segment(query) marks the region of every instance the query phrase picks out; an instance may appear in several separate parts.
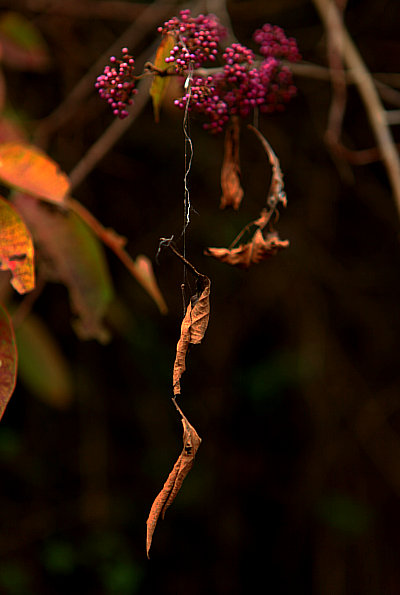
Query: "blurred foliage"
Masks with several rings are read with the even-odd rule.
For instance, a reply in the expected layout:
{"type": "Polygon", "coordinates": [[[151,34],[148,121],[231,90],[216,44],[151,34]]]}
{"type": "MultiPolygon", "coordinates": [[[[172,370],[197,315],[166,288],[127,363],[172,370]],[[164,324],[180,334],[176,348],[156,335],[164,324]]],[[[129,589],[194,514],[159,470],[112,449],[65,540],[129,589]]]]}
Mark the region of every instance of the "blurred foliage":
{"type": "MultiPolygon", "coordinates": [[[[332,91],[325,80],[296,77],[299,94],[283,114],[260,118],[260,128],[281,160],[289,206],[280,216],[281,237],[290,239],[290,249],[247,272],[235,270],[202,255],[205,246],[228,245],[237,232],[258,214],[267,194],[270,174],[262,148],[251,132],[242,127],[240,153],[244,201],[239,213],[219,211],[223,139],[206,135],[195,118],[190,123],[195,155],[190,176],[191,200],[195,209],[187,237],[187,257],[212,280],[210,324],[203,345],[191,349],[183,384],[182,406],[203,439],[194,468],[154,537],[150,562],[145,557],[145,522],[152,502],[181,448],[181,425],[170,402],[174,353],[182,315],[182,267],[167,251],[161,251],[156,273],[170,312],[165,318],[112,254],[106,251],[118,301],[111,306],[106,322],[113,338],[108,345],[78,341],[70,325],[71,309],[65,287],[48,283],[32,307],[33,314],[47,324],[70,368],[74,390],[71,406],[62,411],[37,398],[19,382],[0,426],[0,458],[1,472],[0,592],[10,595],[116,594],[246,594],[261,587],[275,594],[358,595],[398,595],[400,588],[399,550],[400,447],[399,384],[399,225],[384,168],[379,162],[356,168],[333,161],[323,141],[332,91]]],[[[96,12],[104,3],[52,2],[52,8],[15,0],[1,2],[2,12],[15,11],[34,25],[46,43],[52,60],[47,70],[17,70],[3,61],[8,107],[33,138],[41,128],[46,150],[65,171],[71,171],[113,119],[93,91],[46,137],[44,123],[94,63],[130,24],[128,19],[96,12]]],[[[163,106],[159,124],[154,123],[151,104],[73,194],[103,223],[127,237],[129,254],[145,253],[154,260],[160,237],[180,236],[182,225],[184,150],[181,112],[163,106]]],[[[326,66],[324,32],[311,0],[232,0],[227,3],[234,31],[241,42],[251,45],[251,33],[265,22],[277,24],[297,38],[304,60],[326,66]]],[[[396,1],[351,0],[347,3],[346,22],[369,67],[376,72],[400,72],[399,45],[400,4],[396,1]]],[[[349,86],[343,140],[351,148],[369,148],[375,143],[356,89],[349,86]]],[[[153,32],[129,50],[136,56],[154,39],[153,32]]],[[[396,142],[400,141],[398,128],[392,127],[396,142]]],[[[133,11],[140,3],[127,3],[133,11]]]]}

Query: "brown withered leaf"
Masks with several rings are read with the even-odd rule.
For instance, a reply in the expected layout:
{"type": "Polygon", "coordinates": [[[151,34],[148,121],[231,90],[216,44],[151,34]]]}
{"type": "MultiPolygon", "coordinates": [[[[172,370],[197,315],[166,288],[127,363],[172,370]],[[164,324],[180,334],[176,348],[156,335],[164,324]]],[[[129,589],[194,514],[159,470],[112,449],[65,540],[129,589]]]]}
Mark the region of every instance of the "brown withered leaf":
{"type": "Polygon", "coordinates": [[[179,395],[181,391],[180,382],[181,377],[186,368],[186,355],[190,344],[199,344],[202,340],[206,331],[208,324],[210,312],[210,279],[204,275],[198,275],[197,282],[197,292],[192,296],[189,304],[186,310],[185,316],[182,322],[180,338],[177,345],[176,354],[173,371],[173,386],[174,396],[179,395]]]}
{"type": "Polygon", "coordinates": [[[222,193],[220,207],[222,209],[228,206],[232,206],[236,211],[241,203],[244,193],[240,183],[239,141],[240,127],[238,117],[232,117],[230,125],[226,131],[224,147],[224,157],[221,172],[221,183],[222,193]]]}
{"type": "Polygon", "coordinates": [[[289,246],[289,240],[280,240],[278,234],[274,231],[267,234],[265,239],[260,229],[257,229],[251,241],[245,244],[240,244],[238,247],[230,249],[224,248],[208,248],[206,253],[223,262],[244,269],[248,269],[251,264],[257,264],[271,256],[275,255],[280,250],[289,246]]]}
{"type": "Polygon", "coordinates": [[[201,439],[194,428],[182,414],[183,434],[183,448],[177,460],[162,489],[153,502],[147,521],[147,530],[146,545],[147,557],[149,557],[149,552],[157,522],[160,516],[163,520],[167,509],[171,505],[180,489],[185,478],[193,465],[195,456],[200,445],[201,439]]]}
{"type": "Polygon", "coordinates": [[[262,144],[268,156],[268,158],[272,168],[272,177],[267,202],[269,207],[276,207],[280,201],[285,207],[287,203],[286,194],[284,188],[283,175],[280,166],[279,160],[268,142],[258,129],[251,125],[247,127],[254,132],[262,144]]]}

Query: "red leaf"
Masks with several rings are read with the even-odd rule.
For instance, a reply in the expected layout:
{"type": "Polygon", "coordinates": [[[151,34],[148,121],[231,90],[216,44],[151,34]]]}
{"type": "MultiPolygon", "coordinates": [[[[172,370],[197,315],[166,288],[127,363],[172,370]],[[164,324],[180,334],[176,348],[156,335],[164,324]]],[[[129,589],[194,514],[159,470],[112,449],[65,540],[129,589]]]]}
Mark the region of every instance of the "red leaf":
{"type": "Polygon", "coordinates": [[[10,318],[4,307],[0,306],[0,419],[1,419],[14,390],[16,381],[17,365],[17,352],[14,334],[10,318]]]}

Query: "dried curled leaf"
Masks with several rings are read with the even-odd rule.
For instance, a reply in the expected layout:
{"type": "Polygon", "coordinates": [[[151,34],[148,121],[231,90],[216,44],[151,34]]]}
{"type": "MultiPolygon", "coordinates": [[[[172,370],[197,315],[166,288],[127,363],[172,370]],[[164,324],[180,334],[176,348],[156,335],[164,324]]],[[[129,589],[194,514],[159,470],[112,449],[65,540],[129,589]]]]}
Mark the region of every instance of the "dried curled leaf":
{"type": "Polygon", "coordinates": [[[220,207],[222,209],[228,206],[232,206],[236,211],[241,203],[244,193],[240,183],[239,139],[240,130],[239,119],[232,116],[231,123],[226,132],[224,147],[224,157],[221,172],[221,183],[222,193],[220,207]]]}
{"type": "Polygon", "coordinates": [[[147,521],[147,534],[146,543],[147,557],[149,557],[149,552],[157,522],[160,516],[164,520],[165,512],[174,500],[181,487],[183,482],[193,465],[195,456],[201,443],[201,439],[194,428],[188,421],[185,416],[182,416],[183,432],[183,449],[165,483],[162,489],[153,502],[147,521]]]}
{"type": "Polygon", "coordinates": [[[251,264],[257,264],[271,256],[276,255],[278,251],[289,246],[289,240],[279,240],[277,232],[269,232],[265,239],[260,229],[257,229],[253,236],[252,240],[246,244],[242,244],[237,247],[232,249],[222,248],[208,248],[206,253],[223,262],[244,269],[248,269],[251,264]]]}
{"type": "Polygon", "coordinates": [[[62,211],[57,208],[45,204],[28,195],[16,194],[13,199],[16,207],[28,223],[40,252],[43,272],[48,280],[62,283],[68,288],[72,309],[78,318],[74,321],[74,329],[82,339],[96,339],[103,343],[108,340],[108,333],[102,321],[113,295],[112,285],[102,246],[90,229],[75,213],[62,211]]]}
{"type": "Polygon", "coordinates": [[[32,239],[30,233],[20,215],[8,201],[0,196],[0,270],[10,270],[12,275],[11,284],[18,293],[23,294],[33,290],[35,286],[34,263],[33,264],[34,251],[32,239]]]}
{"type": "Polygon", "coordinates": [[[202,341],[208,325],[210,312],[210,279],[204,275],[199,275],[197,282],[197,293],[193,295],[187,308],[185,316],[182,322],[180,338],[177,345],[176,354],[173,371],[173,386],[174,396],[179,395],[181,391],[180,382],[181,377],[186,368],[185,362],[189,344],[198,344],[202,341]]]}
{"type": "Polygon", "coordinates": [[[17,367],[17,352],[14,333],[10,318],[4,307],[0,306],[0,419],[1,419],[14,390],[16,381],[17,367]]]}
{"type": "Polygon", "coordinates": [[[285,207],[287,203],[286,194],[284,188],[283,175],[281,169],[279,160],[268,142],[258,129],[251,125],[247,125],[257,136],[261,142],[268,156],[268,158],[272,168],[272,177],[267,202],[269,207],[276,207],[280,201],[285,207]]]}
{"type": "Polygon", "coordinates": [[[59,168],[58,164],[49,157],[42,151],[36,147],[18,143],[11,142],[0,145],[0,180],[5,184],[38,197],[45,200],[59,204],[63,204],[65,197],[69,190],[69,181],[66,175],[59,168]]]}

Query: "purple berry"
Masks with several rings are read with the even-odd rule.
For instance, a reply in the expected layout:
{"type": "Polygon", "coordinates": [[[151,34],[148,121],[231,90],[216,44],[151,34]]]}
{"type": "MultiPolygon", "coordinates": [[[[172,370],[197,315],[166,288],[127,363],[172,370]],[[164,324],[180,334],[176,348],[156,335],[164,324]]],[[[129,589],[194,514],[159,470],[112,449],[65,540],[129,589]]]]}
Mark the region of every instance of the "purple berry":
{"type": "Polygon", "coordinates": [[[170,56],[165,59],[167,63],[175,63],[175,68],[178,73],[183,74],[189,67],[198,68],[208,60],[215,60],[216,49],[221,38],[227,34],[225,28],[221,26],[216,16],[212,15],[203,15],[201,14],[196,17],[191,16],[190,10],[186,9],[181,11],[179,17],[174,17],[164,23],[163,27],[157,29],[164,34],[169,34],[175,36],[176,44],[170,52],[170,56]]]}
{"type": "Polygon", "coordinates": [[[134,58],[128,54],[128,48],[122,48],[123,59],[121,60],[113,56],[110,59],[112,66],[106,65],[102,74],[98,76],[95,86],[98,90],[100,97],[106,100],[111,106],[113,110],[113,114],[122,119],[128,116],[127,106],[132,104],[133,97],[137,92],[135,88],[136,78],[134,74],[134,58]]]}

